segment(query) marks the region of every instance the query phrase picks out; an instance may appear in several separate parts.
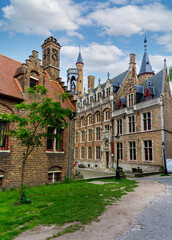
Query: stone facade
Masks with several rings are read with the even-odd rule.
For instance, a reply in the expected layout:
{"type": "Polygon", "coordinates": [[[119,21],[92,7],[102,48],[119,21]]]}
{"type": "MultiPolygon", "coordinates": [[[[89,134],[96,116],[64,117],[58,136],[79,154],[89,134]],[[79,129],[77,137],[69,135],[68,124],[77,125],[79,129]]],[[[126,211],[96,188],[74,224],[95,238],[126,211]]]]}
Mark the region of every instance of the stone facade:
{"type": "Polygon", "coordinates": [[[145,48],[145,51],[139,75],[137,75],[136,70],[135,54],[130,54],[130,58],[129,69],[116,77],[109,79],[109,75],[104,85],[99,83],[97,87],[91,88],[90,79],[88,82],[88,93],[84,93],[83,96],[78,98],[77,109],[77,113],[75,123],[75,160],[78,164],[82,164],[86,167],[105,169],[116,169],[117,156],[120,164],[124,171],[135,171],[139,167],[145,172],[157,171],[164,166],[164,150],[167,158],[172,158],[172,152],[171,148],[172,144],[172,99],[168,82],[166,81],[167,73],[166,61],[164,61],[164,67],[159,73],[154,74],[145,48]],[[100,140],[96,142],[96,128],[100,126],[100,140]],[[96,146],[100,146],[100,159],[96,159],[96,146]],[[92,129],[93,136],[92,141],[88,142],[89,129],[92,129]],[[105,115],[106,108],[110,113],[110,118],[106,122],[105,115]],[[100,122],[96,123],[96,113],[100,111],[100,122]],[[90,160],[88,157],[89,147],[92,147],[92,153],[90,160]],[[89,124],[88,116],[92,116],[92,123],[89,124]],[[84,130],[86,137],[83,142],[82,136],[84,130]],[[86,119],[83,126],[82,123],[82,118],[86,119]],[[108,129],[105,130],[105,125],[109,125],[108,129]],[[83,156],[81,151],[85,151],[83,156]]]}
{"type": "MultiPolygon", "coordinates": [[[[17,113],[14,107],[15,104],[24,101],[28,103],[31,101],[26,92],[26,88],[34,84],[42,84],[49,90],[48,97],[52,97],[54,101],[58,100],[58,96],[64,92],[67,88],[61,80],[59,76],[59,64],[60,52],[58,53],[58,57],[54,59],[54,55],[43,55],[43,67],[41,64],[41,60],[38,59],[38,51],[33,51],[31,56],[25,61],[27,62],[23,64],[2,55],[0,55],[0,76],[1,87],[0,96],[0,113],[17,113]],[[46,56],[50,59],[46,61],[46,56]],[[57,96],[52,93],[56,92],[57,96]],[[50,62],[52,58],[53,62],[50,62]]],[[[70,133],[68,127],[63,130],[63,145],[59,152],[55,148],[51,151],[47,150],[47,138],[43,142],[43,146],[35,149],[29,157],[26,166],[26,171],[24,183],[28,185],[37,185],[55,182],[69,176],[73,178],[73,170],[74,158],[73,154],[74,138],[74,121],[72,118],[66,117],[65,121],[71,124],[71,142],[70,165],[69,164],[69,137],[70,133]]],[[[1,139],[0,154],[0,186],[8,188],[18,186],[21,178],[21,161],[24,149],[20,142],[13,138],[8,138],[7,144],[3,146],[1,139]]],[[[55,38],[50,37],[43,43],[43,54],[44,52],[45,42],[46,42],[51,50],[57,48],[59,52],[60,50],[60,46],[55,38]]],[[[69,108],[73,111],[75,111],[75,107],[70,100],[66,100],[61,106],[65,108],[69,108]]],[[[15,124],[11,123],[8,128],[15,128],[15,124]]],[[[2,128],[0,133],[2,138],[2,128]]],[[[23,112],[18,113],[22,116],[23,112]]]]}

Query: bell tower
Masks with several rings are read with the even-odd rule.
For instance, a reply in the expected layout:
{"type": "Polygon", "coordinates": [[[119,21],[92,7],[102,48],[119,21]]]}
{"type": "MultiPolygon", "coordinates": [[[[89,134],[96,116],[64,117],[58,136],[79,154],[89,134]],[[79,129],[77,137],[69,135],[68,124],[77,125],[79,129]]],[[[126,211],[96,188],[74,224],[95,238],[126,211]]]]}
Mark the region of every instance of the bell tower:
{"type": "Polygon", "coordinates": [[[54,37],[51,36],[45,40],[41,47],[42,47],[42,63],[44,70],[46,70],[50,76],[51,79],[55,80],[59,80],[60,76],[60,51],[61,47],[60,45],[54,37]]]}
{"type": "Polygon", "coordinates": [[[77,92],[79,95],[80,96],[84,95],[83,94],[83,65],[84,65],[83,61],[80,50],[79,52],[78,57],[76,64],[76,67],[78,70],[77,86],[77,92]]]}

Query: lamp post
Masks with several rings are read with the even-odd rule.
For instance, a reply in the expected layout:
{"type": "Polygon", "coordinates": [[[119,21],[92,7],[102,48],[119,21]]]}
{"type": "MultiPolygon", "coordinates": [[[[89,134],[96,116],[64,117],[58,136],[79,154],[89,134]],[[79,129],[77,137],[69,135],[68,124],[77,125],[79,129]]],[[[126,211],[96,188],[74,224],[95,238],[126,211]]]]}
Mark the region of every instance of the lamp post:
{"type": "Polygon", "coordinates": [[[166,159],[166,155],[165,142],[162,142],[163,152],[164,166],[164,174],[168,175],[167,168],[166,159]]]}
{"type": "Polygon", "coordinates": [[[120,176],[119,163],[119,137],[120,137],[118,133],[115,137],[117,144],[117,159],[116,172],[116,180],[120,180],[120,176]]]}

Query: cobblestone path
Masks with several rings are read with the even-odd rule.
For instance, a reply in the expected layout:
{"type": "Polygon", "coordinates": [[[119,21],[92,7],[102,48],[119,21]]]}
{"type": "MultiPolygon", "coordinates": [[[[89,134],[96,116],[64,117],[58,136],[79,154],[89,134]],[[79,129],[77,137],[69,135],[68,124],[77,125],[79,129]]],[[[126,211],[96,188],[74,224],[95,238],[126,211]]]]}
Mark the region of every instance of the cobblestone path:
{"type": "Polygon", "coordinates": [[[165,184],[166,184],[167,190],[166,188],[166,193],[159,196],[144,210],[128,229],[118,238],[115,240],[172,240],[172,177],[168,178],[161,178],[163,177],[157,178],[146,178],[146,177],[142,179],[155,180],[156,180],[165,184]]]}

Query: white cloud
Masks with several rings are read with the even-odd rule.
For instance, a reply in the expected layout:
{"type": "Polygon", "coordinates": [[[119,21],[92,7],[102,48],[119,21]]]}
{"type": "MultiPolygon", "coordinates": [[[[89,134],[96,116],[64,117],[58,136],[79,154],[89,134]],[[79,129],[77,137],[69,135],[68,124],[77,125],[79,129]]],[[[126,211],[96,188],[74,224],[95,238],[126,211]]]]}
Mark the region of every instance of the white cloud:
{"type": "MultiPolygon", "coordinates": [[[[84,47],[81,49],[81,53],[83,58],[84,64],[84,86],[87,87],[87,81],[86,79],[88,75],[92,75],[96,76],[96,81],[97,83],[99,76],[103,82],[106,80],[107,72],[110,72],[110,77],[116,76],[120,73],[128,69],[129,65],[129,55],[121,51],[120,49],[113,45],[103,45],[96,43],[92,43],[87,46],[89,47],[84,47]]],[[[75,67],[75,64],[78,56],[79,48],[75,46],[63,46],[61,52],[61,64],[62,68],[61,75],[65,81],[66,78],[66,71],[68,68],[75,67]]]]}
{"type": "Polygon", "coordinates": [[[166,59],[166,62],[168,69],[171,65],[172,67],[172,56],[155,55],[154,56],[151,55],[149,56],[152,67],[155,73],[156,73],[163,69],[164,63],[164,59],[166,59]]]}
{"type": "Polygon", "coordinates": [[[167,33],[161,36],[157,36],[157,43],[161,45],[164,45],[166,50],[168,51],[172,51],[172,33],[167,33]]]}
{"type": "Polygon", "coordinates": [[[153,3],[155,4],[150,4],[138,6],[134,5],[128,5],[120,7],[112,7],[104,8],[96,10],[88,15],[88,18],[93,20],[94,24],[102,28],[102,32],[103,32],[109,35],[119,36],[121,35],[128,36],[146,31],[159,32],[167,32],[172,31],[172,11],[167,9],[166,7],[158,3],[153,3]]]}
{"type": "Polygon", "coordinates": [[[82,5],[74,4],[72,0],[65,0],[61,1],[53,0],[11,0],[11,4],[3,8],[2,9],[4,15],[5,21],[1,23],[6,30],[12,30],[18,32],[27,34],[50,35],[51,31],[62,30],[69,31],[73,33],[79,28],[77,21],[80,16],[82,12],[82,5]]]}

